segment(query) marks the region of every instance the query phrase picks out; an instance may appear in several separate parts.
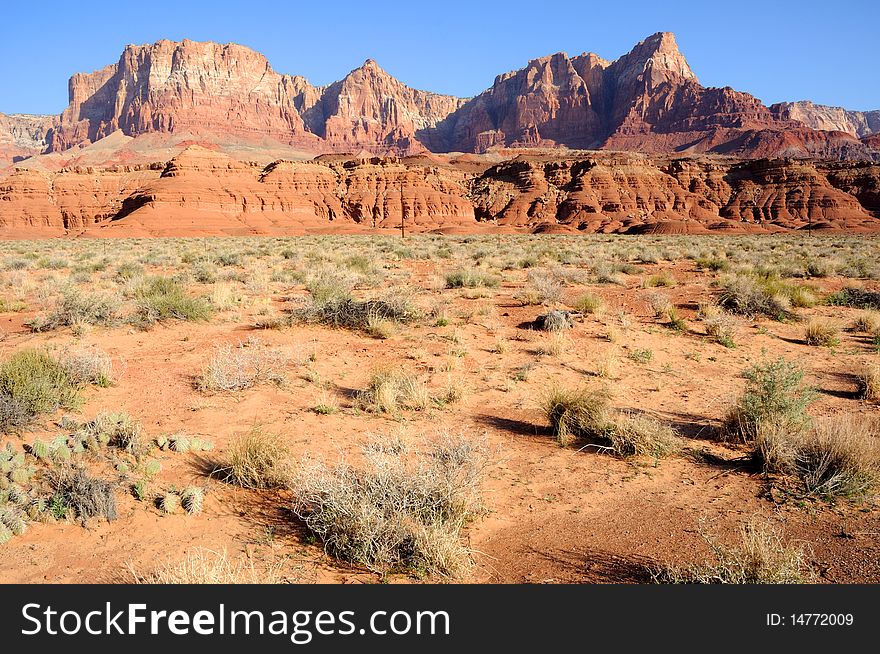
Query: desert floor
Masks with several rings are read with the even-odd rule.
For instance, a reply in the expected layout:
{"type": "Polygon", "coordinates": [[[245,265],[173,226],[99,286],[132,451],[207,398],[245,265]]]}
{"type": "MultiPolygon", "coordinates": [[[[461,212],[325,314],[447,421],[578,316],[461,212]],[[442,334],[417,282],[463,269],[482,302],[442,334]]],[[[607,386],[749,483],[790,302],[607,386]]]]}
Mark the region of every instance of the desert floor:
{"type": "MultiPolygon", "coordinates": [[[[64,434],[63,415],[84,423],[102,412],[127,412],[150,438],[182,433],[212,442],[210,452],[176,452],[155,448],[148,454],[162,469],[149,477],[148,496],[140,502],[130,490],[142,472],[105,456],[79,455],[81,465],[114,484],[119,516],[115,521],[39,518],[0,548],[0,582],[125,582],[181,561],[198,548],[224,553],[282,581],[350,583],[445,581],[444,577],[371,570],[330,557],[292,513],[290,489],[248,490],[207,474],[227,460],[234,440],[257,426],[288,446],[295,471],[306,457],[334,463],[344,456],[358,465],[360,448],[378,436],[392,435],[416,450],[443,431],[486,440],[491,460],[481,480],[485,510],[462,531],[474,563],[462,580],[489,583],[650,582],[650,569],[711,561],[711,542],[735,544],[743,525],[757,518],[774,527],[786,542],[803,548],[810,569],[820,583],[880,582],[880,514],[875,497],[830,500],[801,493],[796,479],[766,474],[750,460],[748,446],[718,442],[717,427],[744,387],[742,372],[758,361],[783,357],[799,364],[818,393],[808,412],[815,417],[845,413],[877,418],[879,408],[859,395],[859,371],[878,360],[875,337],[849,328],[865,309],[824,304],[823,297],[848,286],[880,291],[877,240],[866,237],[608,237],[602,236],[346,237],[11,241],[0,243],[2,298],[0,360],[26,348],[42,348],[61,358],[70,352],[106,354],[112,363],[111,385],[85,387],[81,407],[40,415],[35,422],[0,437],[19,448],[64,434]],[[608,388],[613,407],[645,413],[676,430],[684,443],[680,452],[666,457],[621,457],[577,442],[564,448],[556,442],[541,403],[552,388],[608,388]],[[729,348],[707,333],[703,316],[733,276],[804,287],[788,319],[728,314],[729,348]],[[289,313],[328,286],[361,299],[405,295],[419,314],[408,323],[378,320],[361,330],[288,320],[289,313]],[[203,390],[202,375],[222,344],[279,354],[282,367],[273,378],[237,391],[203,390]],[[192,297],[205,297],[213,312],[207,320],[136,321],[138,284],[152,276],[175,277],[192,297]],[[383,413],[359,407],[358,396],[378,369],[402,371],[423,384],[432,400],[424,407],[383,413]],[[84,317],[35,330],[29,325],[47,323],[69,294],[113,298],[115,320],[99,321],[84,317]],[[206,491],[203,512],[164,514],[154,500],[157,494],[194,485],[206,491]],[[550,334],[529,324],[550,308],[572,309],[586,293],[598,297],[567,331],[550,334]],[[805,326],[818,317],[835,326],[837,343],[827,347],[805,344],[805,326]],[[447,281],[456,271],[471,275],[463,288],[447,281]],[[666,298],[674,305],[675,329],[668,311],[654,311],[666,298]]],[[[56,465],[35,460],[34,494],[47,484],[56,465]]]]}

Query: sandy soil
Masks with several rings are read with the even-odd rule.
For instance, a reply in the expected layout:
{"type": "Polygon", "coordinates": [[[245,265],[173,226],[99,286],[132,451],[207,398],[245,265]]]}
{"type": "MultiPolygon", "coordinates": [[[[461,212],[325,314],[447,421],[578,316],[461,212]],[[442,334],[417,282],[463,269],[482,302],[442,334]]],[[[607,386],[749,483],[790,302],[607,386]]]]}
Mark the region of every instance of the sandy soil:
{"type": "MultiPolygon", "coordinates": [[[[880,513],[875,503],[856,505],[801,501],[769,492],[769,481],[743,458],[745,451],[713,442],[713,427],[744,385],[738,373],[761,357],[783,355],[804,365],[820,396],[810,411],[816,416],[846,411],[880,416],[877,406],[857,399],[855,370],[874,353],[867,337],[844,331],[836,348],[812,347],[803,343],[803,324],[743,320],[737,348],[730,349],[709,340],[696,316],[698,304],[711,299],[713,273],[698,271],[692,261],[643,265],[641,274],[625,276],[627,285],[578,285],[566,289],[566,297],[588,289],[605,299],[607,311],[577,323],[560,355],[542,354],[549,336],[520,327],[541,312],[541,306],[525,306],[513,297],[525,285],[527,271],[507,271],[503,285],[471,300],[460,290],[437,290],[435,278],[444,263],[405,260],[398,263],[429,300],[448,302],[449,326],[439,327],[429,321],[398,327],[388,340],[379,340],[350,331],[308,326],[255,331],[258,307],[248,306],[216,315],[208,324],[169,322],[147,330],[95,327],[76,337],[67,329],[35,335],[23,324],[35,311],[0,314],[0,358],[26,346],[99,346],[112,356],[117,379],[109,389],[90,389],[79,417],[88,418],[103,410],[124,410],[141,421],[150,436],[179,431],[212,439],[215,449],[204,454],[156,452],[163,466],[156,486],[202,484],[208,490],[202,515],[164,515],[156,508],[119,491],[120,517],[114,522],[36,524],[4,546],[0,567],[1,582],[93,582],[131,580],[130,568],[146,574],[165,561],[179,561],[193,546],[221,550],[278,568],[287,580],[372,584],[379,576],[334,560],[308,539],[290,513],[288,492],[244,491],[205,477],[213,461],[221,461],[232,439],[258,423],[281,435],[297,459],[307,453],[332,461],[369,440],[369,435],[402,429],[415,441],[443,429],[486,435],[496,457],[485,482],[487,514],[466,533],[477,564],[468,582],[643,582],[651,579],[645,569],[665,563],[702,562],[710,552],[702,533],[733,543],[743,522],[758,515],[783,528],[787,540],[805,543],[821,582],[880,582],[880,513]],[[553,383],[571,386],[609,384],[617,407],[643,411],[676,427],[697,455],[625,460],[592,451],[557,446],[538,404],[553,383]],[[253,337],[292,353],[286,384],[261,386],[236,393],[207,394],[194,388],[194,381],[216,345],[253,337]],[[434,388],[453,379],[469,391],[460,402],[391,419],[354,411],[352,398],[377,366],[391,364],[419,373],[434,388]],[[680,283],[668,292],[690,327],[687,333],[675,333],[652,316],[639,280],[667,268],[680,283]],[[322,393],[315,379],[327,382],[341,409],[331,416],[312,412],[322,393]],[[617,375],[601,380],[597,364],[612,352],[617,375]],[[652,360],[640,364],[627,355],[650,349],[652,360]],[[625,309],[631,324],[621,325],[617,315],[625,309]],[[514,379],[523,366],[530,366],[525,380],[514,379]],[[503,354],[494,351],[500,338],[508,345],[503,354]]],[[[826,316],[846,325],[858,311],[823,306],[798,311],[804,316],[826,316]]],[[[29,443],[37,435],[57,435],[56,416],[44,419],[32,433],[6,437],[29,443]]],[[[272,304],[280,310],[287,295],[304,295],[302,288],[272,286],[272,304]]],[[[829,278],[810,281],[825,292],[841,287],[843,279],[829,278]]]]}

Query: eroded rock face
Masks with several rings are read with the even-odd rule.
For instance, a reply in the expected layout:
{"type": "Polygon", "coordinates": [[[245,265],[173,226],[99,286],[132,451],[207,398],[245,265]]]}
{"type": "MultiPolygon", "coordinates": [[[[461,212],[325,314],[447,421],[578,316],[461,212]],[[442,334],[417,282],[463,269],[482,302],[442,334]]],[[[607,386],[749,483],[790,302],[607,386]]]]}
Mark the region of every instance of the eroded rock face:
{"type": "Polygon", "coordinates": [[[658,33],[637,45],[630,53],[611,63],[591,53],[572,58],[562,53],[532,61],[522,70],[497,77],[493,87],[471,101],[421,137],[434,149],[483,152],[495,147],[550,147],[560,145],[583,149],[601,149],[656,153],[675,152],[728,154],[745,157],[786,156],[846,159],[872,159],[876,155],[852,134],[820,132],[770,110],[753,96],[726,88],[720,89],[703,87],[681,54],[672,33],[658,33]]]}
{"type": "Polygon", "coordinates": [[[147,46],[127,46],[118,62],[93,73],[73,75],[69,83],[70,104],[61,117],[61,126],[53,132],[50,143],[50,151],[64,150],[84,141],[95,141],[119,130],[130,136],[150,132],[222,133],[255,138],[269,136],[281,142],[316,147],[317,139],[306,130],[296,106],[316,91],[304,78],[276,73],[261,54],[240,45],[184,41],[180,43],[164,40],[147,46]]]}
{"type": "MultiPolygon", "coordinates": [[[[399,227],[402,219],[406,229],[417,231],[475,225],[473,207],[466,197],[465,175],[455,170],[422,165],[405,165],[394,159],[373,158],[355,161],[299,162],[279,161],[265,167],[238,161],[220,153],[193,145],[154,174],[145,177],[118,202],[107,202],[105,208],[94,210],[92,220],[63,221],[47,199],[48,187],[33,181],[0,188],[0,224],[16,229],[16,204],[25,204],[42,215],[42,225],[55,224],[58,231],[98,233],[93,227],[99,224],[102,235],[161,235],[166,236],[272,234],[301,233],[305,231],[358,231],[399,227]]],[[[54,176],[23,171],[19,173],[26,180],[51,180],[54,176]]],[[[66,189],[73,191],[64,202],[73,206],[77,194],[66,181],[66,189]]]]}
{"type": "Polygon", "coordinates": [[[720,157],[678,157],[598,152],[586,157],[526,154],[492,165],[430,155],[406,158],[322,156],[310,161],[277,161],[266,166],[236,160],[216,151],[193,145],[166,164],[119,166],[107,168],[76,167],[53,172],[20,169],[0,181],[0,237],[91,234],[104,236],[294,234],[312,231],[336,232],[396,230],[403,224],[407,231],[492,231],[660,233],[754,232],[796,229],[807,227],[876,231],[880,226],[880,164],[786,159],[744,161],[720,157]]]}
{"type": "Polygon", "coordinates": [[[79,167],[50,173],[34,170],[21,169],[0,180],[0,233],[5,237],[31,238],[74,233],[93,225],[108,222],[122,207],[123,201],[149,179],[158,177],[161,172],[161,165],[143,165],[139,166],[116,166],[102,169],[79,167]]]}
{"type": "Polygon", "coordinates": [[[874,140],[859,140],[880,121],[878,112],[862,114],[798,103],[768,108],[749,94],[701,86],[670,33],[658,33],[642,41],[630,52],[612,63],[590,52],[572,58],[562,52],[530,61],[525,68],[498,76],[491,88],[469,101],[413,89],[396,80],[370,59],[338,82],[317,88],[302,77],[275,72],[264,56],[243,46],[189,41],[126,46],[118,62],[95,72],[74,74],[69,83],[70,104],[60,117],[29,122],[18,117],[0,117],[0,167],[18,157],[45,151],[57,153],[105,139],[118,132],[129,137],[164,133],[195,142],[237,141],[259,148],[272,141],[309,154],[333,152],[409,155],[425,151],[480,153],[505,148],[542,148],[597,149],[667,153],[716,153],[744,157],[814,157],[860,160],[880,159],[874,140]]]}
{"type": "Polygon", "coordinates": [[[49,135],[54,126],[58,123],[58,117],[20,114],[9,115],[0,113],[0,169],[19,160],[42,153],[47,148],[49,135]]]}
{"type": "Polygon", "coordinates": [[[813,129],[844,132],[860,138],[880,132],[880,110],[864,112],[852,111],[839,107],[815,104],[809,100],[789,103],[781,103],[773,105],[769,108],[786,119],[798,121],[813,129]]]}

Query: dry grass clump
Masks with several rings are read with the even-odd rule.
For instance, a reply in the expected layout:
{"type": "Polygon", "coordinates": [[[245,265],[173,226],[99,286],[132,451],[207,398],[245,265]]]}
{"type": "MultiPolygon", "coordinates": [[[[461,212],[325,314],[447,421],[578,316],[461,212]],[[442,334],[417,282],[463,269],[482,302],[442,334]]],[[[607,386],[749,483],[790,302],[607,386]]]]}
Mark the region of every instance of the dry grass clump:
{"type": "Polygon", "coordinates": [[[746,385],[743,393],[727,414],[720,432],[722,440],[743,443],[754,443],[766,422],[775,425],[787,425],[786,429],[796,432],[803,431],[811,420],[806,413],[807,406],[813,401],[815,394],[813,390],[803,385],[804,372],[800,367],[781,357],[774,361],[761,361],[745,371],[746,385]]]}
{"type": "Polygon", "coordinates": [[[873,363],[871,364],[866,364],[860,372],[858,381],[859,385],[859,394],[861,398],[870,401],[877,401],[880,397],[880,365],[873,363]]]}
{"type": "Polygon", "coordinates": [[[245,488],[258,489],[280,488],[286,486],[290,479],[292,470],[289,451],[284,443],[280,434],[267,432],[255,425],[247,434],[241,436],[233,443],[229,457],[228,465],[220,468],[216,471],[225,481],[245,488]]]}
{"type": "Polygon", "coordinates": [[[665,287],[669,288],[677,286],[677,282],[673,275],[668,271],[663,271],[659,273],[648,277],[644,279],[642,284],[643,288],[648,288],[665,287]]]}
{"type": "Polygon", "coordinates": [[[102,387],[109,387],[112,383],[113,375],[111,358],[106,352],[98,348],[83,348],[71,350],[65,353],[60,360],[61,365],[65,368],[69,376],[74,383],[82,385],[93,384],[102,387]]]}
{"type": "Polygon", "coordinates": [[[365,467],[357,469],[343,461],[331,467],[315,461],[303,466],[293,485],[293,510],[311,532],[321,539],[327,552],[341,559],[383,572],[393,569],[407,570],[416,574],[462,577],[471,567],[470,554],[461,541],[461,530],[481,512],[481,480],[489,461],[486,443],[462,437],[443,436],[425,451],[410,457],[399,442],[390,447],[369,447],[364,449],[365,467]]]}
{"type": "Polygon", "coordinates": [[[589,293],[584,293],[575,299],[572,305],[574,309],[582,313],[600,315],[605,311],[605,302],[600,296],[589,293]]]}
{"type": "Polygon", "coordinates": [[[613,411],[610,407],[610,395],[605,387],[593,390],[579,389],[572,390],[555,387],[543,401],[543,408],[557,441],[564,447],[577,440],[588,441],[586,445],[609,451],[621,457],[642,456],[662,457],[680,450],[680,441],[673,429],[646,415],[613,411]]]}
{"type": "Polygon", "coordinates": [[[415,376],[403,371],[383,368],[375,371],[370,380],[368,387],[358,394],[357,403],[362,409],[379,413],[395,414],[402,409],[415,410],[426,410],[430,404],[431,399],[426,385],[415,376]]]}
{"type": "Polygon", "coordinates": [[[551,425],[556,440],[565,447],[577,439],[605,439],[609,432],[610,396],[607,390],[603,388],[591,390],[585,389],[566,389],[556,386],[543,401],[543,409],[551,425]]]}
{"type": "Polygon", "coordinates": [[[684,568],[666,567],[653,572],[654,582],[668,584],[799,584],[811,581],[813,577],[807,562],[807,553],[803,547],[784,543],[779,533],[769,524],[750,521],[741,528],[740,543],[735,546],[726,546],[708,539],[715,561],[709,564],[692,566],[684,568]]]}
{"type": "Polygon", "coordinates": [[[805,328],[805,341],[807,345],[830,347],[836,346],[840,344],[839,329],[834,323],[817,319],[811,319],[805,328]]]}
{"type": "Polygon", "coordinates": [[[648,456],[659,458],[672,454],[680,449],[680,441],[674,429],[648,416],[641,414],[629,414],[623,413],[615,421],[607,436],[613,451],[620,456],[648,456]]]}
{"type": "Polygon", "coordinates": [[[858,333],[875,334],[880,333],[880,313],[873,311],[865,311],[855,318],[852,324],[852,330],[858,333]]]}
{"type": "Polygon", "coordinates": [[[278,348],[265,347],[259,339],[252,338],[236,345],[228,344],[218,345],[196,382],[199,389],[206,391],[236,391],[252,387],[258,384],[271,382],[282,383],[285,379],[285,370],[290,360],[290,354],[278,348]]]}
{"type": "Polygon", "coordinates": [[[251,558],[243,558],[233,562],[229,558],[225,550],[217,551],[200,548],[195,548],[187,553],[186,558],[176,563],[169,562],[150,574],[142,575],[129,567],[134,584],[182,585],[199,584],[276,584],[283,582],[277,568],[256,569],[251,558]]]}
{"type": "MultiPolygon", "coordinates": [[[[103,517],[109,521],[115,520],[117,516],[117,507],[112,485],[107,482],[89,475],[83,468],[76,467],[63,470],[52,481],[54,488],[54,495],[51,502],[57,507],[63,507],[64,511],[72,510],[76,516],[84,520],[94,517],[103,517]]],[[[57,513],[57,509],[52,510],[57,513]]]]}
{"type": "Polygon", "coordinates": [[[880,433],[876,420],[862,416],[852,415],[841,415],[832,417],[817,419],[810,430],[796,441],[795,469],[803,483],[807,493],[823,497],[841,497],[856,499],[863,497],[875,490],[880,480],[880,433]]]}

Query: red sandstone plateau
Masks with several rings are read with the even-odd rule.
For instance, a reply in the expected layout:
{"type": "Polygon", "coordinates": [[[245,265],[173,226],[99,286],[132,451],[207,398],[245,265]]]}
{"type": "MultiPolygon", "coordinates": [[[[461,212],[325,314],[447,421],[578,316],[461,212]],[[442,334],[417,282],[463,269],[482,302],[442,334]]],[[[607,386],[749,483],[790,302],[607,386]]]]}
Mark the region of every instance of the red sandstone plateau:
{"type": "Polygon", "coordinates": [[[498,76],[491,88],[469,100],[409,88],[370,60],[326,88],[313,86],[303,77],[275,72],[263,56],[243,46],[185,41],[126,47],[117,63],[69,79],[70,104],[60,116],[0,115],[0,235],[7,237],[81,235],[293,234],[311,231],[368,231],[406,227],[414,231],[560,231],[641,233],[764,232],[804,228],[869,231],[880,225],[880,114],[798,102],[766,106],[747,93],[701,86],[670,33],[657,33],[613,63],[589,52],[572,58],[562,52],[530,61],[525,68],[498,76]]]}

